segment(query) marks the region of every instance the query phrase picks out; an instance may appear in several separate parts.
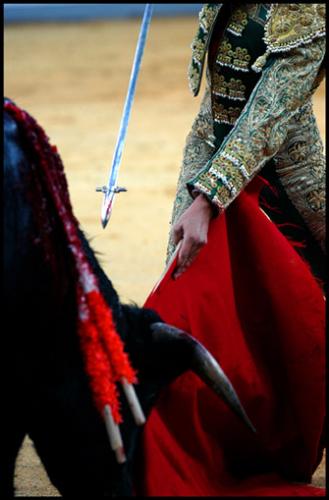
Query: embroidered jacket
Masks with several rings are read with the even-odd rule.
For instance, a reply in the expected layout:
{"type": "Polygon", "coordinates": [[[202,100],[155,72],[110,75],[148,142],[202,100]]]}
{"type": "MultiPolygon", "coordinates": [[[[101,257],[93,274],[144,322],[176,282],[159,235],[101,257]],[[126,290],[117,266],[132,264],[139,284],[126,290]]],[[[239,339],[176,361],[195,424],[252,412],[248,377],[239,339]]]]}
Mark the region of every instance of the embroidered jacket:
{"type": "MultiPolygon", "coordinates": [[[[274,53],[283,52],[287,52],[294,48],[311,42],[316,38],[325,36],[325,3],[319,4],[271,4],[265,29],[265,35],[264,39],[266,46],[266,51],[254,64],[253,69],[256,71],[261,71],[269,55],[274,53]]],[[[199,14],[199,28],[196,36],[191,45],[192,51],[192,56],[188,72],[189,84],[192,92],[196,96],[199,92],[205,59],[211,36],[216,20],[224,4],[205,4],[199,14]]]]}
{"type": "MultiPolygon", "coordinates": [[[[224,210],[269,160],[273,158],[281,181],[289,197],[320,244],[324,247],[325,170],[321,139],[312,110],[311,96],[323,77],[323,67],[325,51],[325,4],[271,4],[265,26],[265,40],[266,50],[252,65],[252,71],[261,72],[260,78],[232,128],[218,149],[214,152],[214,127],[210,83],[208,74],[208,83],[199,113],[188,136],[173,216],[173,223],[188,203],[186,185],[191,193],[195,190],[203,192],[220,210],[224,210]]],[[[200,12],[200,26],[192,47],[192,59],[189,69],[189,84],[194,95],[198,94],[207,51],[212,31],[223,4],[206,4],[200,12]]]]}

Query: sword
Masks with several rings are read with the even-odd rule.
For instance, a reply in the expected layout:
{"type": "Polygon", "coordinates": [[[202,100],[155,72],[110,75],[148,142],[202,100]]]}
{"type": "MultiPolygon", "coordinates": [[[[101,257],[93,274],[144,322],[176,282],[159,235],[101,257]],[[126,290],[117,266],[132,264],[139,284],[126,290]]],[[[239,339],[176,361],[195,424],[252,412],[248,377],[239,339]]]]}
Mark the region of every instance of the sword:
{"type": "Polygon", "coordinates": [[[148,30],[151,18],[153,6],[152,4],[146,4],[138,40],[128,89],[122,117],[117,141],[114,153],[108,182],[107,186],[95,188],[97,192],[103,192],[104,196],[101,213],[101,222],[104,230],[110,218],[114,202],[114,195],[120,192],[127,191],[125,188],[117,186],[117,182],[118,172],[123,150],[125,138],[136,87],[136,84],[139,72],[148,30]]]}

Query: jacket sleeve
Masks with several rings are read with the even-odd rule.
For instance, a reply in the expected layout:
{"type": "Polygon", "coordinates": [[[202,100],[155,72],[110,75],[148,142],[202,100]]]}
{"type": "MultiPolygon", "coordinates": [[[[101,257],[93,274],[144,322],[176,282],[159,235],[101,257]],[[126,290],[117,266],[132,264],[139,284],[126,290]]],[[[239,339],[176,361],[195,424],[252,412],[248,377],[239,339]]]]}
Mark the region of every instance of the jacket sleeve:
{"type": "Polygon", "coordinates": [[[284,146],[276,155],[274,159],[276,171],[288,197],[303,219],[315,239],[320,245],[324,253],[326,253],[325,244],[326,178],[326,166],[323,145],[310,100],[300,109],[300,111],[290,122],[287,137],[284,146]]]}
{"type": "Polygon", "coordinates": [[[183,160],[177,184],[176,194],[171,217],[171,228],[169,238],[169,244],[167,252],[167,259],[169,259],[175,248],[173,237],[172,228],[181,215],[192,204],[193,200],[185,186],[189,179],[197,174],[201,168],[212,158],[215,150],[213,130],[213,120],[212,116],[210,88],[207,86],[201,102],[200,109],[193,122],[192,127],[186,139],[183,156],[183,160]]]}
{"type": "Polygon", "coordinates": [[[191,195],[196,190],[205,194],[221,211],[227,208],[230,204],[249,182],[261,169],[280,149],[286,139],[289,123],[302,105],[309,100],[318,83],[318,75],[325,53],[325,38],[318,38],[303,46],[290,50],[288,54],[277,54],[270,57],[262,75],[237,121],[221,146],[196,176],[187,182],[188,189],[191,195]]]}

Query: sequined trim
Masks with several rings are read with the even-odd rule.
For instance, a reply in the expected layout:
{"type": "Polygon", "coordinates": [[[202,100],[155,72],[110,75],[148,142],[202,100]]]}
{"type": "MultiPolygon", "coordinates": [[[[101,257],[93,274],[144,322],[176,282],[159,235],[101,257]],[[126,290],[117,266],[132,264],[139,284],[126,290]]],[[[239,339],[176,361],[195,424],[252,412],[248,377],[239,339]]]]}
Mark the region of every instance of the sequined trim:
{"type": "Polygon", "coordinates": [[[314,38],[325,34],[325,12],[326,8],[325,4],[297,4],[291,3],[282,5],[273,4],[269,21],[265,31],[265,38],[266,44],[270,47],[272,52],[280,51],[284,51],[297,46],[301,43],[313,40],[314,38]]]}
{"type": "Polygon", "coordinates": [[[241,188],[243,184],[243,178],[236,167],[234,166],[230,169],[232,166],[232,164],[224,159],[221,161],[221,165],[225,164],[224,169],[225,174],[219,170],[216,166],[216,162],[213,163],[209,171],[209,174],[217,179],[222,185],[226,187],[230,194],[230,196],[235,196],[237,193],[237,188],[240,182],[238,182],[242,179],[241,188]]]}
{"type": "Polygon", "coordinates": [[[245,95],[246,87],[240,79],[230,78],[230,80],[226,81],[224,76],[214,72],[213,77],[213,88],[212,93],[217,96],[224,97],[228,99],[241,101],[245,101],[246,99],[245,95]]]}
{"type": "Polygon", "coordinates": [[[227,160],[238,169],[244,179],[249,180],[250,176],[250,175],[244,166],[243,163],[236,158],[232,156],[229,152],[225,151],[222,152],[222,157],[226,160],[227,160]]]}
{"type": "Polygon", "coordinates": [[[225,36],[219,47],[216,62],[218,64],[221,66],[226,66],[231,68],[237,71],[248,72],[249,70],[249,65],[251,58],[246,48],[236,47],[236,49],[232,49],[232,45],[225,36]]]}
{"type": "Polygon", "coordinates": [[[221,103],[219,103],[215,101],[214,103],[213,101],[213,110],[214,118],[215,122],[220,123],[222,123],[230,125],[234,125],[241,112],[241,108],[237,107],[233,107],[231,106],[227,108],[221,103]]]}
{"type": "Polygon", "coordinates": [[[312,42],[314,39],[325,36],[325,14],[326,8],[325,4],[298,4],[291,3],[289,4],[272,4],[267,14],[267,19],[264,38],[267,48],[266,52],[256,60],[252,67],[253,70],[257,72],[261,71],[265,64],[270,53],[285,52],[302,45],[312,42]]]}
{"type": "Polygon", "coordinates": [[[199,14],[199,18],[200,26],[204,32],[204,33],[208,33],[210,29],[214,19],[217,12],[217,7],[213,4],[205,4],[203,8],[201,10],[199,14]]]}
{"type": "Polygon", "coordinates": [[[191,46],[193,53],[193,60],[196,64],[201,65],[204,55],[205,43],[205,39],[195,38],[192,43],[191,46]]]}
{"type": "Polygon", "coordinates": [[[227,31],[237,36],[241,36],[243,31],[247,25],[248,23],[248,17],[246,12],[240,9],[236,9],[233,13],[229,24],[227,28],[227,31]]]}
{"type": "Polygon", "coordinates": [[[196,96],[199,90],[204,62],[206,52],[208,45],[211,30],[215,19],[221,7],[221,4],[206,4],[201,10],[199,14],[199,29],[191,45],[192,55],[188,70],[188,75],[189,87],[193,94],[196,96]]]}
{"type": "Polygon", "coordinates": [[[200,76],[200,72],[199,68],[195,67],[195,66],[191,60],[190,66],[189,64],[188,75],[189,87],[193,95],[197,95],[198,90],[199,88],[200,76]]]}
{"type": "Polygon", "coordinates": [[[210,197],[219,207],[223,207],[227,205],[230,201],[231,197],[230,192],[222,183],[217,177],[214,173],[203,173],[198,176],[198,180],[194,184],[194,188],[198,189],[210,197]]]}

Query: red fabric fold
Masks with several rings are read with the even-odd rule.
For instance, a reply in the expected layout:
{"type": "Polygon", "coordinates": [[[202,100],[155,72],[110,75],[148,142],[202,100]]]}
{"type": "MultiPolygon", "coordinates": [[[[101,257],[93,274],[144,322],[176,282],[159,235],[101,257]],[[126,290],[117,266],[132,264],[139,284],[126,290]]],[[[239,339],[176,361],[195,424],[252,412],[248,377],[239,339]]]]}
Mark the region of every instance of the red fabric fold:
{"type": "Polygon", "coordinates": [[[176,280],[171,277],[174,261],[157,288],[148,297],[145,306],[155,309],[165,321],[189,332],[203,343],[217,359],[233,384],[248,415],[258,432],[254,436],[222,401],[191,372],[184,374],[164,390],[146,425],[143,436],[142,457],[136,479],[136,494],[146,496],[307,496],[322,496],[326,490],[297,482],[310,480],[323,452],[322,435],[325,409],[324,394],[325,373],[324,350],[324,331],[325,313],[323,293],[306,264],[276,227],[260,209],[258,203],[260,181],[256,178],[227,210],[225,214],[211,221],[207,243],[191,267],[176,280]]]}

